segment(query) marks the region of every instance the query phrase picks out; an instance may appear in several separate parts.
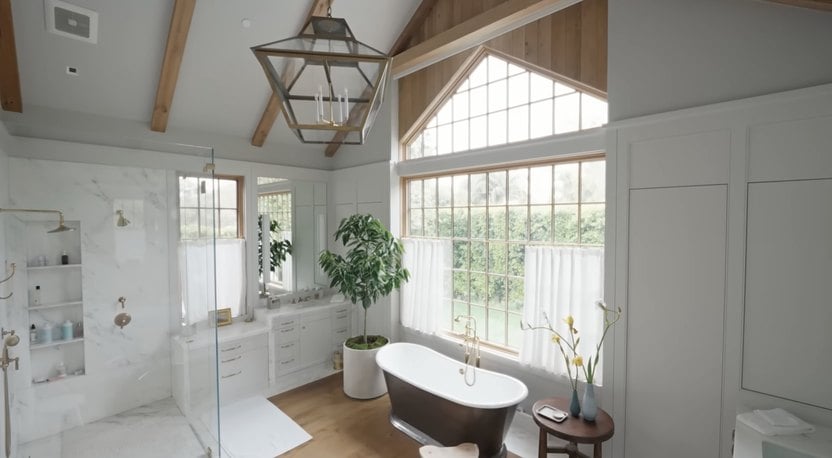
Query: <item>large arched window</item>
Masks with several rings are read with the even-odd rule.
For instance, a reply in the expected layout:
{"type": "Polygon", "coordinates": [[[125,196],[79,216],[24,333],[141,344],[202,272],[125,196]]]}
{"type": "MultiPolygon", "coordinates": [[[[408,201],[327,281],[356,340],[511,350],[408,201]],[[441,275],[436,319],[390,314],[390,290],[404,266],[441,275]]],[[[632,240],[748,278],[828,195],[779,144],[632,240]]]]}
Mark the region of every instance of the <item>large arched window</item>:
{"type": "Polygon", "coordinates": [[[601,126],[607,122],[607,101],[580,89],[574,84],[526,68],[520,63],[484,51],[478,61],[456,86],[446,95],[444,100],[410,139],[406,139],[406,160],[472,150],[583,130],[601,126]]]}

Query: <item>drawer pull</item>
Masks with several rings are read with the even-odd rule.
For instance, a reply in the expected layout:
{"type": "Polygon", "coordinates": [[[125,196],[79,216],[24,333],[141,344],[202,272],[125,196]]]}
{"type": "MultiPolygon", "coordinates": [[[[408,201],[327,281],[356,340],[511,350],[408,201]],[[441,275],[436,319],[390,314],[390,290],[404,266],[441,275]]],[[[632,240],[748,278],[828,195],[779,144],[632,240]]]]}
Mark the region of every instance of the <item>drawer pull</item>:
{"type": "Polygon", "coordinates": [[[335,330],[335,333],[338,334],[343,334],[347,332],[347,329],[345,328],[341,329],[339,329],[335,330]]]}
{"type": "Polygon", "coordinates": [[[292,359],[285,361],[280,362],[281,365],[284,365],[289,364],[295,361],[295,360],[293,357],[292,359]]]}
{"type": "Polygon", "coordinates": [[[240,370],[232,374],[222,376],[221,378],[223,379],[227,379],[228,378],[233,377],[242,373],[242,370],[240,370]]]}
{"type": "Polygon", "coordinates": [[[289,343],[291,344],[287,344],[280,346],[281,349],[285,349],[293,347],[295,344],[293,343],[289,343]]]}
{"type": "Polygon", "coordinates": [[[227,363],[232,362],[238,360],[242,358],[242,355],[239,355],[235,357],[227,360],[222,360],[221,363],[227,363]]]}
{"type": "Polygon", "coordinates": [[[282,328],[280,332],[283,333],[292,332],[296,329],[293,327],[291,328],[283,329],[282,328]]]}
{"type": "Polygon", "coordinates": [[[288,321],[280,323],[281,326],[291,325],[294,324],[294,321],[288,321]]]}
{"type": "Polygon", "coordinates": [[[242,347],[242,344],[239,344],[235,346],[230,348],[220,350],[222,351],[220,352],[226,352],[236,350],[242,347]]]}
{"type": "Polygon", "coordinates": [[[342,313],[344,314],[336,315],[336,319],[342,319],[347,317],[347,314],[346,313],[342,313]]]}
{"type": "Polygon", "coordinates": [[[342,313],[347,311],[347,310],[345,307],[344,309],[336,310],[335,313],[337,314],[342,313]]]}

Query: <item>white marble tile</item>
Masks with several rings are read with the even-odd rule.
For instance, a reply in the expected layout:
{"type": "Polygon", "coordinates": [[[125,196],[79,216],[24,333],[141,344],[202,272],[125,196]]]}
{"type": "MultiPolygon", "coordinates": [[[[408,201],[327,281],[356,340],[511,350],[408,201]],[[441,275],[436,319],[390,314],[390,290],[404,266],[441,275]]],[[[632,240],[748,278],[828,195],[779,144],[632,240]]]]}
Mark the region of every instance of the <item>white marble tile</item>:
{"type": "Polygon", "coordinates": [[[116,415],[48,437],[24,444],[20,447],[18,455],[22,458],[64,458],[75,457],[96,458],[168,458],[172,457],[193,458],[204,456],[204,452],[188,423],[171,398],[168,398],[116,415]]]}
{"type": "MultiPolygon", "coordinates": [[[[31,376],[28,343],[20,346],[21,370],[16,374],[13,387],[17,429],[21,441],[26,441],[112,415],[171,395],[170,326],[174,301],[170,284],[168,183],[165,170],[120,167],[12,158],[10,162],[11,207],[60,209],[68,221],[80,221],[84,334],[84,357],[86,376],[30,387],[31,376]],[[121,311],[117,299],[121,296],[127,297],[127,310],[132,316],[132,322],[122,330],[114,325],[113,318],[121,311]],[[123,209],[131,224],[126,227],[116,227],[117,209],[123,209]]],[[[26,280],[22,279],[21,299],[9,307],[9,321],[18,330],[27,330],[30,324],[26,301],[26,280]]],[[[23,235],[6,230],[6,246],[25,247],[23,235]]],[[[25,260],[26,252],[14,254],[25,260]]]]}

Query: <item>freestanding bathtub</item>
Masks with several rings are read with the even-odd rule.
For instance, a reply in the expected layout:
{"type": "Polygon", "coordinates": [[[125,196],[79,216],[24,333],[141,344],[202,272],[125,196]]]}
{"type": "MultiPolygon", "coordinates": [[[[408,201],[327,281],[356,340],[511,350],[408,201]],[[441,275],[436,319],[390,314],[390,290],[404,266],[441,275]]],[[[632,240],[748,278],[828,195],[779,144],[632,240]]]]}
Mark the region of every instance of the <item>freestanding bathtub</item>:
{"type": "Polygon", "coordinates": [[[378,353],[376,359],[384,374],[391,404],[390,422],[395,427],[422,444],[452,446],[465,442],[477,443],[481,457],[500,457],[506,454],[504,440],[514,416],[516,406],[527,397],[528,391],[524,383],[510,376],[478,368],[475,369],[476,379],[473,386],[468,386],[461,371],[465,369],[463,364],[424,346],[410,343],[393,343],[385,346],[378,353]]]}

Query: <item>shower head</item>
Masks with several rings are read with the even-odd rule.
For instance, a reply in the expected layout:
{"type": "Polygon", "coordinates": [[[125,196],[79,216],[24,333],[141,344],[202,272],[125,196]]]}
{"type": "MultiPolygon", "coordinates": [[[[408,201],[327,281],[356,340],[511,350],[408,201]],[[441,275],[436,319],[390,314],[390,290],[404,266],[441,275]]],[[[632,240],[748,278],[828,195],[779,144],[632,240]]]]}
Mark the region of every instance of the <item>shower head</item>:
{"type": "Polygon", "coordinates": [[[11,347],[15,346],[19,343],[20,339],[18,335],[16,335],[14,330],[8,331],[2,328],[2,337],[4,341],[4,345],[7,347],[11,347]]]}
{"type": "Polygon", "coordinates": [[[69,227],[64,224],[64,218],[62,212],[59,212],[59,223],[58,227],[52,230],[46,232],[49,233],[57,233],[64,232],[75,231],[75,228],[69,227]]]}
{"type": "Polygon", "coordinates": [[[11,347],[15,346],[19,343],[20,339],[18,335],[15,334],[11,334],[4,338],[4,344],[9,347],[11,347]]]}
{"type": "Polygon", "coordinates": [[[119,227],[125,227],[130,224],[130,222],[126,217],[125,219],[123,210],[117,210],[116,212],[118,215],[118,219],[116,225],[119,227]]]}
{"type": "Polygon", "coordinates": [[[76,229],[71,227],[67,227],[64,223],[64,217],[62,212],[58,210],[51,210],[29,209],[18,209],[0,208],[0,212],[15,212],[38,213],[59,213],[59,223],[58,227],[52,230],[48,231],[48,233],[57,233],[62,232],[73,231],[76,229]]]}

